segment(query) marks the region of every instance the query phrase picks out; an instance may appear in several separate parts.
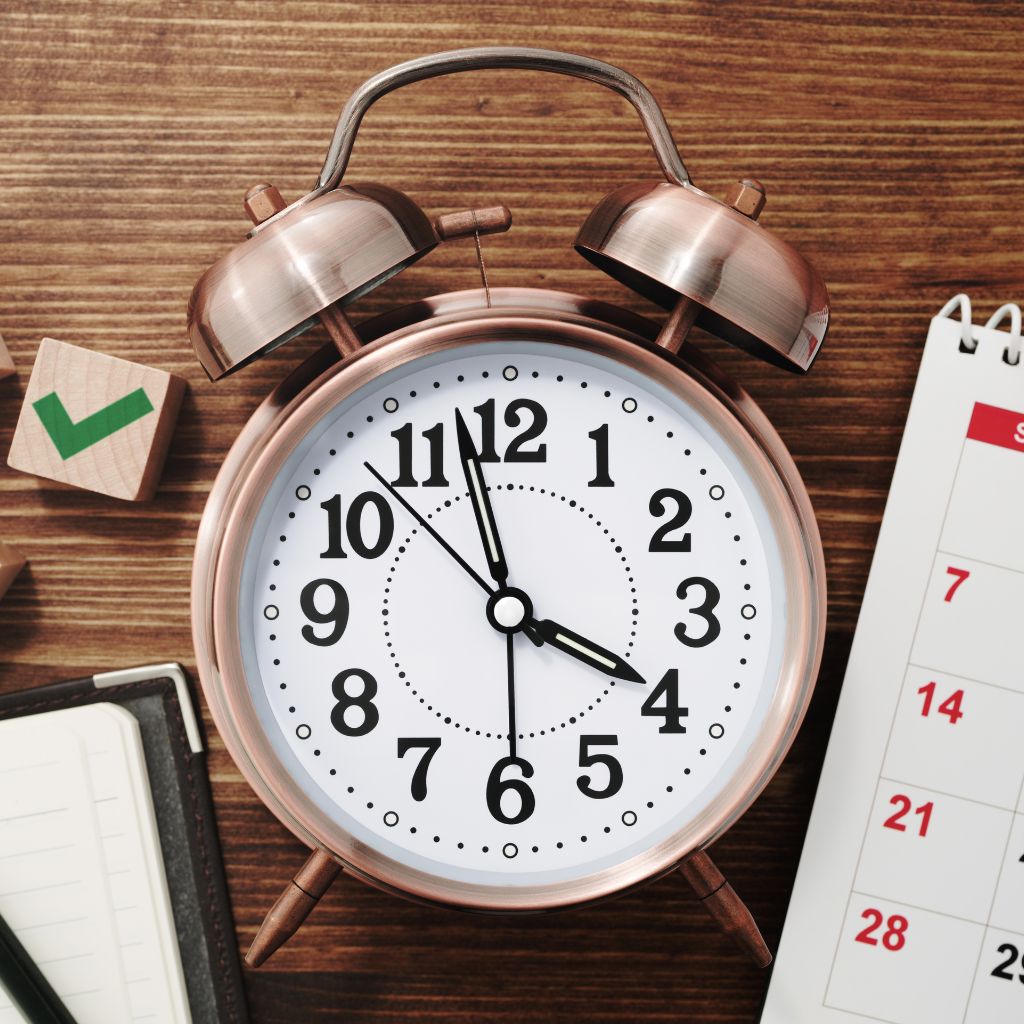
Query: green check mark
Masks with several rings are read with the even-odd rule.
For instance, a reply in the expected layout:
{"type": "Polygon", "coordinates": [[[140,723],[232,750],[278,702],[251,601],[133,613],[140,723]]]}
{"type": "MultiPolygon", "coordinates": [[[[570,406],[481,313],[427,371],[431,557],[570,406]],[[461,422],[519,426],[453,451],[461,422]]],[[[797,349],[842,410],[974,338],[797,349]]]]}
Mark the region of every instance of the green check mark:
{"type": "Polygon", "coordinates": [[[33,402],[33,407],[62,459],[66,460],[120,430],[153,411],[154,407],[143,389],[139,388],[76,423],[72,422],[61,400],[54,391],[33,402]]]}

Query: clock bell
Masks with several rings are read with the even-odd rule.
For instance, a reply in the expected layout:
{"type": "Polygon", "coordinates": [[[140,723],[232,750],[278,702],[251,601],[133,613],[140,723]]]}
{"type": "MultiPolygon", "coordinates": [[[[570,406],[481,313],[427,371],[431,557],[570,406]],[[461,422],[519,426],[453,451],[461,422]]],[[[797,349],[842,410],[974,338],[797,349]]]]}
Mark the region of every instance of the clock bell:
{"type": "Polygon", "coordinates": [[[342,184],[361,120],[376,100],[405,85],[458,72],[488,69],[525,69],[569,75],[601,84],[628,100],[640,116],[666,180],[623,185],[604,197],[582,225],[574,244],[578,252],[606,273],[672,312],[658,343],[676,351],[693,323],[777,365],[806,372],[820,349],[829,321],[828,295],[820,274],[792,247],[754,222],[765,202],[764,189],[755,181],[741,181],[722,202],[693,186],[659,106],[642,82],[619,68],[582,56],[532,48],[494,47],[449,51],[400,64],[371,78],[354,93],[342,111],[322,170],[313,190],[288,206],[273,186],[258,186],[246,196],[246,210],[256,223],[248,238],[211,266],[196,283],[188,307],[188,331],[198,359],[211,379],[222,378],[322,321],[344,357],[362,344],[343,309],[426,255],[445,238],[507,229],[508,217],[466,211],[434,222],[407,194],[384,184],[342,184]]]}

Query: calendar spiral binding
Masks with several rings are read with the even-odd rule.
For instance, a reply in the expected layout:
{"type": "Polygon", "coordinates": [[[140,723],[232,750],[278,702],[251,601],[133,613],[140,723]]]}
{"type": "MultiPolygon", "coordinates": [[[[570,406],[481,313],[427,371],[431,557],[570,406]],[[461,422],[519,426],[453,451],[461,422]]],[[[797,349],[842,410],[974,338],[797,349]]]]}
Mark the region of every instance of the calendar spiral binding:
{"type": "MultiPolygon", "coordinates": [[[[1020,307],[1014,303],[1005,303],[996,310],[984,325],[986,330],[996,330],[1006,317],[1010,317],[1010,328],[1008,332],[1009,340],[1002,353],[1002,361],[1008,365],[1015,366],[1020,363],[1022,346],[1022,315],[1020,307]]],[[[960,312],[961,330],[960,351],[969,354],[977,352],[981,340],[976,336],[972,318],[971,300],[966,293],[959,293],[948,300],[938,313],[938,317],[949,317],[958,307],[960,312]]]]}

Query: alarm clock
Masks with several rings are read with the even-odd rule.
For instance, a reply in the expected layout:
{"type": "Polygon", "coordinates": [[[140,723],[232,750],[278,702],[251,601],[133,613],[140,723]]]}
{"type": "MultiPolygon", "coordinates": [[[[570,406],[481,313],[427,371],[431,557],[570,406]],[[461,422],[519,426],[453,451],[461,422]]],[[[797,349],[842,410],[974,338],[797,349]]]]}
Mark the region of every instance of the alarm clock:
{"type": "Polygon", "coordinates": [[[825,582],[821,544],[807,493],[781,440],[748,395],[684,338],[694,323],[784,368],[807,371],[821,347],[830,313],[820,274],[794,249],[756,223],[765,195],[757,181],[743,181],[721,202],[692,185],[661,111],[646,87],[621,69],[582,56],[527,48],[476,48],[438,54],[395,66],[364,83],[346,103],[315,188],[289,206],[270,185],[251,189],[244,204],[255,224],[247,239],[202,274],[190,299],[187,329],[208,376],[223,378],[321,322],[333,341],[280,382],[244,428],[217,476],[200,526],[193,576],[193,630],[201,685],[225,745],[259,798],[313,852],[274,907],[246,959],[256,965],[292,933],[341,870],[408,898],[466,911],[532,912],[589,904],[679,869],[726,930],[762,965],[771,958],[746,909],[705,852],[765,787],[789,747],[813,692],[825,629],[825,582]],[[640,114],[663,178],[621,186],[601,200],[579,230],[575,250],[592,264],[669,311],[663,324],[579,295],[524,287],[489,287],[438,295],[353,326],[347,307],[445,241],[506,230],[512,219],[504,207],[431,217],[392,185],[342,181],[361,119],[375,100],[398,87],[436,76],[489,67],[535,70],[585,78],[623,95],[640,114]]]}

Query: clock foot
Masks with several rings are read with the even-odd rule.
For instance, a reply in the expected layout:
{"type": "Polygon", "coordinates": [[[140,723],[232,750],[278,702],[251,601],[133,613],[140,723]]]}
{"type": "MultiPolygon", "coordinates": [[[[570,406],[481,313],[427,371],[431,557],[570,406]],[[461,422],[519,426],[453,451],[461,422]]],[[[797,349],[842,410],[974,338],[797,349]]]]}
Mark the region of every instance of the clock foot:
{"type": "Polygon", "coordinates": [[[310,856],[269,911],[244,958],[246,965],[250,967],[259,967],[264,962],[295,933],[341,871],[341,867],[336,860],[317,848],[310,856]]]}
{"type": "Polygon", "coordinates": [[[761,968],[768,967],[773,958],[750,911],[705,852],[699,851],[679,865],[679,872],[691,886],[703,905],[725,934],[761,968]]]}

